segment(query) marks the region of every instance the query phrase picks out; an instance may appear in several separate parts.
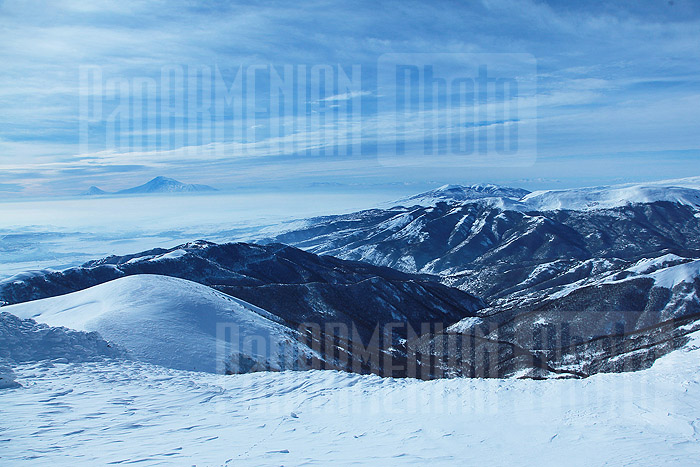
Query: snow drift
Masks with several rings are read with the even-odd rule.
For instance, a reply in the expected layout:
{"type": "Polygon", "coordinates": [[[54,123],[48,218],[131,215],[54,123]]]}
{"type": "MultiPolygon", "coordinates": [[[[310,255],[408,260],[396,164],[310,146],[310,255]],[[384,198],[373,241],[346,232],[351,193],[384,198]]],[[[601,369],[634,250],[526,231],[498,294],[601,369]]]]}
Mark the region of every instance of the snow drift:
{"type": "Polygon", "coordinates": [[[0,362],[4,362],[9,364],[45,360],[57,360],[71,362],[79,362],[99,360],[105,357],[124,357],[128,354],[124,349],[109,344],[97,332],[84,332],[58,327],[52,327],[38,323],[32,319],[22,319],[12,314],[5,312],[0,312],[0,362]]]}

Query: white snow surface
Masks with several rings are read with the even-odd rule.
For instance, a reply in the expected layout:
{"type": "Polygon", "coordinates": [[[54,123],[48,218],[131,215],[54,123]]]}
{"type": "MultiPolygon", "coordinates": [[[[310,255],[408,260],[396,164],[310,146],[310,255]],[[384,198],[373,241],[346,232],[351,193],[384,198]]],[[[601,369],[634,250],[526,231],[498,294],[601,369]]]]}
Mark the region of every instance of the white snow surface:
{"type": "Polygon", "coordinates": [[[483,323],[483,319],[478,317],[467,317],[452,325],[447,328],[447,332],[462,333],[473,327],[477,326],[483,323]]]}
{"type": "MultiPolygon", "coordinates": [[[[640,260],[634,265],[624,270],[633,274],[633,275],[620,279],[616,279],[617,274],[612,274],[592,283],[602,284],[620,282],[641,278],[650,278],[654,280],[655,286],[671,289],[682,283],[692,283],[700,277],[700,259],[683,258],[672,254],[668,254],[657,258],[647,259],[640,260]]],[[[590,282],[584,285],[590,285],[590,282]]]]}
{"type": "MultiPolygon", "coordinates": [[[[654,286],[673,289],[680,284],[691,284],[700,278],[700,259],[692,258],[685,258],[672,254],[666,254],[656,258],[646,258],[623,270],[632,274],[618,279],[619,272],[607,273],[606,275],[590,278],[586,278],[566,285],[556,292],[549,295],[550,299],[557,299],[568,295],[578,289],[584,287],[616,283],[645,278],[654,279],[654,286]]],[[[685,299],[693,299],[692,294],[685,299]]]]}
{"type": "Polygon", "coordinates": [[[187,254],[186,250],[181,249],[177,249],[168,253],[162,254],[149,259],[149,261],[159,261],[169,259],[176,259],[181,257],[187,254]]]}
{"type": "Polygon", "coordinates": [[[292,367],[300,355],[312,355],[311,349],[296,341],[290,329],[275,321],[271,314],[248,303],[224,294],[204,285],[177,278],[155,275],[135,275],[121,278],[71,294],[2,307],[2,311],[52,326],[61,326],[80,331],[96,331],[105,339],[127,349],[135,359],[176,369],[212,372],[223,372],[227,363],[231,372],[248,371],[239,366],[239,355],[256,369],[268,366],[274,370],[292,367]]]}
{"type": "Polygon", "coordinates": [[[424,206],[431,206],[441,201],[456,202],[474,202],[485,203],[492,207],[505,210],[535,211],[568,210],[589,210],[613,208],[630,204],[663,201],[675,202],[700,209],[700,176],[686,179],[665,180],[640,184],[627,184],[554,190],[541,190],[522,195],[526,190],[494,185],[476,185],[470,186],[448,185],[420,194],[398,200],[393,204],[418,204],[424,206]]]}
{"type": "Polygon", "coordinates": [[[689,260],[674,254],[666,254],[656,258],[645,258],[640,260],[634,265],[625,270],[638,274],[645,274],[661,268],[667,267],[673,263],[686,262],[689,260]]]}
{"type": "Polygon", "coordinates": [[[83,332],[60,327],[52,327],[37,322],[31,319],[22,319],[0,308],[0,379],[2,371],[2,362],[9,364],[43,360],[48,359],[69,362],[93,361],[111,357],[128,357],[128,353],[117,346],[111,345],[94,332],[83,332]]]}
{"type": "Polygon", "coordinates": [[[267,372],[230,376],[180,371],[134,361],[60,364],[40,363],[18,365],[15,370],[20,388],[0,390],[0,465],[64,466],[99,465],[295,466],[300,465],[464,465],[580,466],[619,465],[652,466],[667,465],[700,466],[700,351],[695,344],[661,358],[649,370],[618,374],[598,374],[583,380],[508,380],[456,379],[429,381],[385,379],[333,371],[267,372]]]}
{"type": "Polygon", "coordinates": [[[488,200],[493,201],[497,199],[504,200],[517,200],[529,192],[523,189],[507,187],[490,184],[476,184],[468,186],[454,185],[448,184],[426,192],[415,195],[402,198],[391,203],[384,203],[386,207],[399,205],[412,206],[414,205],[431,206],[441,202],[467,201],[488,200]]]}
{"type": "Polygon", "coordinates": [[[655,271],[649,274],[655,281],[656,286],[672,289],[677,285],[684,282],[692,282],[700,276],[700,260],[696,260],[691,262],[677,265],[655,271]]]}
{"type": "Polygon", "coordinates": [[[658,185],[624,185],[620,186],[610,186],[564,190],[539,191],[528,194],[519,201],[530,210],[545,211],[563,209],[572,210],[586,210],[610,208],[635,203],[645,203],[659,201],[669,201],[700,208],[700,190],[692,188],[658,185]]]}

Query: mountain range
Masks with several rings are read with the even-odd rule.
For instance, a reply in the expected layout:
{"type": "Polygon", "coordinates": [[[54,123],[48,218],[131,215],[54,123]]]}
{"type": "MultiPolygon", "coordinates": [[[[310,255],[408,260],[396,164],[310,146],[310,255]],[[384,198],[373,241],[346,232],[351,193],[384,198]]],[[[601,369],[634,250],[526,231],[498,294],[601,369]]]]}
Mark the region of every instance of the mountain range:
{"type": "Polygon", "coordinates": [[[171,178],[158,176],[144,184],[134,187],[113,192],[107,192],[95,186],[90,187],[82,194],[87,196],[102,195],[116,195],[166,193],[182,193],[205,192],[217,191],[218,190],[208,185],[196,184],[186,184],[171,178]]]}
{"type": "Polygon", "coordinates": [[[449,358],[464,362],[460,369],[444,363],[445,371],[475,376],[506,376],[511,375],[550,376],[564,370],[584,375],[602,371],[643,368],[668,351],[681,345],[700,311],[700,282],[696,267],[700,254],[700,191],[688,186],[649,185],[529,193],[516,200],[517,191],[505,188],[445,187],[408,199],[408,205],[312,219],[304,226],[258,242],[274,241],[295,245],[308,251],[395,268],[406,272],[430,274],[446,285],[457,287],[483,299],[488,305],[479,312],[479,319],[467,318],[440,335],[425,340],[416,347],[424,353],[448,345],[451,340],[469,348],[470,360],[457,349],[435,358],[449,358]],[[477,359],[498,354],[496,365],[491,358],[489,368],[481,368],[477,359]],[[532,352],[543,360],[532,366],[532,352]],[[484,191],[507,196],[482,197],[484,191]],[[677,280],[656,280],[662,273],[677,280]]]}
{"type": "MultiPolygon", "coordinates": [[[[388,268],[312,254],[286,245],[217,244],[199,241],[168,249],[157,249],[126,256],[112,256],[63,271],[25,274],[0,282],[0,300],[7,304],[3,310],[25,318],[34,318],[51,325],[73,327],[76,310],[91,304],[90,320],[97,319],[92,313],[114,308],[113,304],[101,306],[95,286],[102,287],[127,277],[141,277],[128,283],[145,291],[140,293],[126,292],[124,282],[117,292],[110,290],[110,296],[130,297],[134,300],[119,298],[120,309],[129,309],[128,303],[138,303],[148,297],[150,311],[161,307],[152,304],[155,294],[175,297],[182,296],[176,284],[168,286],[172,293],[156,291],[159,285],[144,275],[172,276],[183,280],[179,288],[195,290],[208,296],[219,292],[246,302],[243,307],[265,310],[264,317],[283,324],[288,335],[303,333],[304,346],[320,350],[319,359],[315,364],[323,368],[351,368],[392,376],[406,376],[400,371],[385,370],[385,360],[377,353],[367,362],[351,348],[375,346],[377,352],[385,350],[396,359],[405,359],[405,342],[412,329],[418,331],[425,322],[442,329],[466,317],[474,316],[485,303],[470,294],[434,281],[430,277],[404,273],[388,268]],[[327,339],[325,324],[344,327],[343,334],[328,337],[339,340],[331,346],[320,345],[327,339]],[[405,325],[390,330],[388,334],[374,335],[384,330],[384,325],[397,322],[405,325]],[[57,303],[55,296],[76,293],[69,301],[57,303]],[[149,295],[145,292],[150,286],[139,285],[144,281],[155,290],[149,295]]],[[[176,319],[166,319],[168,310],[173,308],[193,310],[182,303],[193,303],[193,298],[183,298],[163,307],[160,315],[167,329],[171,329],[176,319]]],[[[135,332],[105,333],[126,348],[143,347],[140,342],[132,342],[135,332]]],[[[143,326],[130,319],[119,325],[125,328],[138,328],[143,326]]],[[[105,329],[85,327],[86,318],[79,318],[80,330],[97,330],[103,333],[105,329]]],[[[131,311],[140,324],[144,315],[132,304],[131,311]]],[[[252,326],[241,327],[241,333],[259,336],[252,326]]],[[[240,322],[237,318],[232,320],[219,313],[219,322],[240,322]]],[[[213,356],[208,355],[206,369],[214,368],[213,356]]],[[[171,353],[162,347],[150,354],[171,353]]],[[[197,341],[192,336],[179,340],[197,341]]],[[[210,326],[207,335],[215,335],[210,326]]],[[[154,324],[147,329],[156,332],[154,324]]]]}
{"type": "MultiPolygon", "coordinates": [[[[277,335],[297,341],[295,354],[307,356],[295,368],[326,368],[394,376],[415,376],[429,379],[447,376],[550,378],[589,376],[593,373],[631,371],[649,367],[656,359],[688,343],[688,335],[700,327],[700,196],[691,179],[678,184],[649,184],[538,192],[491,185],[446,186],[404,199],[387,207],[296,222],[293,229],[249,243],[216,244],[203,241],[91,261],[78,268],[22,274],[0,282],[0,298],[6,311],[26,319],[99,333],[143,358],[170,352],[161,347],[142,353],[145,338],[137,333],[113,332],[115,322],[124,317],[123,328],[137,327],[136,315],[157,323],[158,309],[178,309],[177,302],[165,298],[182,296],[182,303],[208,303],[191,307],[241,325],[244,335],[252,338],[263,323],[277,335]],[[258,317],[241,321],[240,313],[227,310],[227,296],[258,317]],[[123,315],[129,301],[150,303],[143,312],[123,315]],[[109,312],[108,327],[94,324],[95,316],[109,312]],[[109,296],[132,297],[126,301],[100,299],[111,286],[109,296]],[[74,321],[79,309],[90,318],[74,321]],[[214,303],[195,297],[216,295],[214,303]],[[169,283],[164,275],[184,282],[169,283]],[[185,298],[177,290],[190,290],[185,298]]],[[[232,372],[289,368],[290,362],[274,366],[266,354],[208,355],[206,369],[225,367],[232,372]]],[[[200,336],[197,326],[183,327],[187,342],[216,342],[211,326],[200,336]]],[[[184,311],[161,315],[171,322],[197,322],[184,311]]],[[[188,365],[193,366],[193,356],[182,355],[188,365]]]]}

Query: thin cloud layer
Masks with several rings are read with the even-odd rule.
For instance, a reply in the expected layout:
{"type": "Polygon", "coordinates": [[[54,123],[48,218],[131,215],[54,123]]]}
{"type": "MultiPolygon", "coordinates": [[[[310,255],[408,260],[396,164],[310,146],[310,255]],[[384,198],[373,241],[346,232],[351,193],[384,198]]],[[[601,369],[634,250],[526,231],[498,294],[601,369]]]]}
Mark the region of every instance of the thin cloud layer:
{"type": "MultiPolygon", "coordinates": [[[[554,179],[583,184],[582,170],[591,181],[651,176],[661,164],[666,177],[689,175],[682,165],[700,156],[700,47],[700,8],[695,2],[678,0],[673,2],[643,1],[617,5],[602,1],[573,5],[569,2],[485,0],[481,2],[451,2],[438,7],[416,2],[381,3],[315,2],[292,6],[283,1],[262,6],[232,1],[223,5],[197,5],[190,2],[30,2],[8,1],[0,3],[0,34],[5,70],[0,77],[0,180],[4,195],[69,194],[117,175],[126,183],[141,181],[152,175],[186,173],[192,181],[235,185],[300,180],[309,183],[370,178],[373,182],[422,179],[445,181],[554,179]],[[520,120],[536,127],[532,142],[536,158],[528,167],[429,167],[399,167],[382,163],[381,151],[396,138],[395,115],[384,111],[393,91],[377,85],[377,64],[386,53],[530,54],[536,63],[534,93],[522,109],[536,109],[520,120]],[[180,126],[167,133],[173,142],[161,147],[104,145],[108,131],[98,121],[92,126],[90,145],[81,144],[80,69],[87,65],[98,65],[105,83],[128,84],[127,99],[135,100],[138,80],[162,87],[163,67],[207,67],[218,70],[229,86],[234,82],[237,68],[249,65],[362,67],[362,78],[357,89],[328,89],[295,101],[301,110],[272,118],[228,115],[213,123],[230,128],[245,128],[246,137],[221,131],[220,138],[210,138],[185,115],[180,126]],[[358,130],[361,140],[352,153],[336,149],[356,140],[358,130]],[[606,159],[595,171],[589,161],[606,159]],[[621,173],[632,161],[636,172],[621,173]],[[293,138],[297,146],[282,144],[293,138]]],[[[420,148],[427,143],[414,115],[402,127],[408,141],[420,148]]],[[[119,133],[133,139],[149,130],[136,128],[132,105],[119,133]]],[[[274,104],[266,93],[260,91],[251,113],[274,104]]],[[[153,99],[156,122],[162,116],[163,96],[153,99]]],[[[115,111],[106,99],[105,120],[115,111]]],[[[448,131],[435,122],[435,132],[448,131]]]]}

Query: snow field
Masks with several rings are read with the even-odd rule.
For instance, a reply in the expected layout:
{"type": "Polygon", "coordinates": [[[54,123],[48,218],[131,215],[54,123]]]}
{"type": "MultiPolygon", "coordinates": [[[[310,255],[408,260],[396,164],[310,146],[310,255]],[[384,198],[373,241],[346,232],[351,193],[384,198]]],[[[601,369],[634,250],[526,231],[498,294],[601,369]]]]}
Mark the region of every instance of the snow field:
{"type": "Polygon", "coordinates": [[[560,465],[564,458],[568,465],[700,465],[700,350],[692,346],[659,359],[651,369],[636,373],[600,374],[584,380],[480,380],[460,379],[429,381],[398,380],[328,371],[261,373],[227,376],[174,370],[139,362],[118,360],[69,364],[24,364],[15,369],[22,387],[0,391],[0,464],[19,465],[31,459],[31,465],[246,465],[427,465],[560,465]]]}

